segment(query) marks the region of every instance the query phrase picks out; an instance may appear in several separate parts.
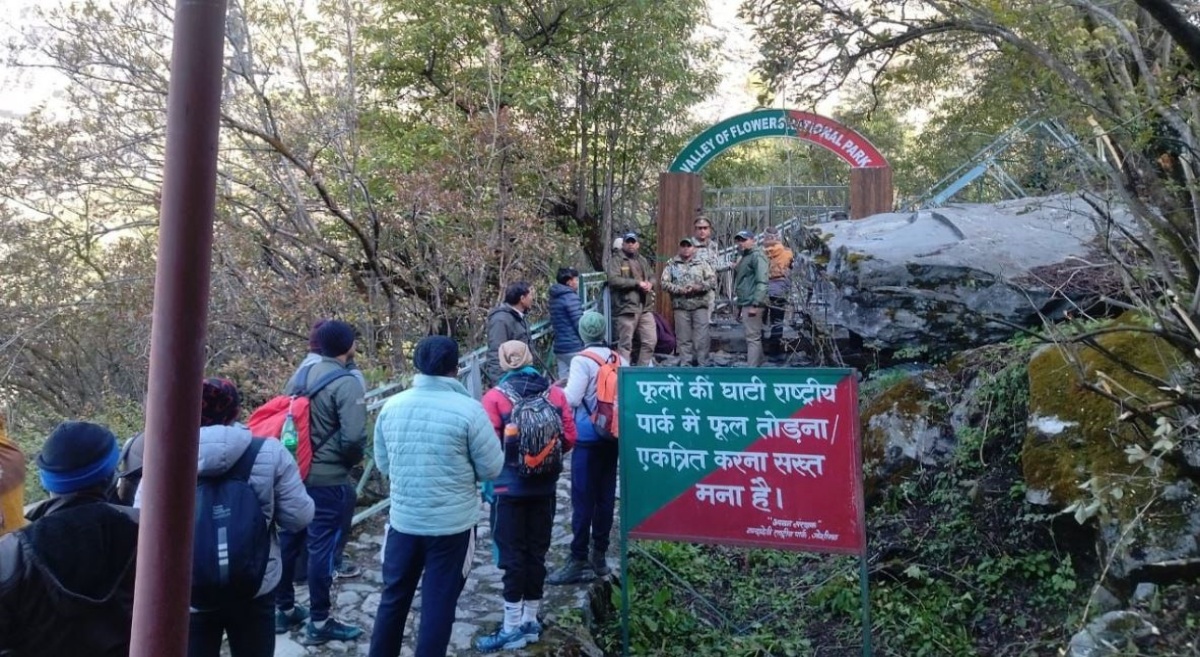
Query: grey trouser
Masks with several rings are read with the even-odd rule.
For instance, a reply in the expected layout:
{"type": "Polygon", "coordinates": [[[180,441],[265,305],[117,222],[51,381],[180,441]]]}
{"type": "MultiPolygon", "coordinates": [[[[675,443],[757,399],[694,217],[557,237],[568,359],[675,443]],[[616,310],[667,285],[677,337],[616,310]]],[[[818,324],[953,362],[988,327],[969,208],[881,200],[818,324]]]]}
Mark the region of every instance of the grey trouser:
{"type": "Polygon", "coordinates": [[[677,343],[677,351],[680,358],[679,365],[684,366],[689,366],[693,364],[693,357],[698,364],[702,366],[707,364],[711,343],[709,333],[710,311],[706,306],[695,310],[674,310],[674,324],[677,343]]]}
{"type": "Polygon", "coordinates": [[[620,314],[616,319],[618,337],[617,344],[617,352],[631,363],[639,365],[650,365],[654,362],[653,355],[657,340],[657,332],[653,315],[649,310],[640,313],[620,314]],[[633,338],[635,329],[639,338],[640,346],[637,362],[631,357],[633,338]]]}
{"type": "Polygon", "coordinates": [[[580,352],[572,352],[568,353],[555,353],[557,375],[558,379],[566,379],[569,373],[570,361],[580,352]]]}
{"type": "Polygon", "coordinates": [[[763,353],[762,336],[765,308],[750,306],[740,308],[742,325],[743,324],[747,346],[747,359],[749,367],[760,367],[763,362],[763,353]],[[749,313],[750,310],[755,310],[756,314],[752,317],[749,313]]]}

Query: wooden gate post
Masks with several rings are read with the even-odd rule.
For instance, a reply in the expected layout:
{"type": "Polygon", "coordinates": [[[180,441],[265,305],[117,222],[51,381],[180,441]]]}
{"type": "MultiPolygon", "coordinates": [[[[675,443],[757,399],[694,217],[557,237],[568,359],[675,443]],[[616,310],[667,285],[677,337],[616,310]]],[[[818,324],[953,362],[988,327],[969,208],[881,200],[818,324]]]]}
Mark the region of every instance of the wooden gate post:
{"type": "Polygon", "coordinates": [[[850,210],[849,215],[851,219],[859,219],[875,214],[890,212],[893,210],[893,179],[890,167],[875,167],[853,168],[850,171],[850,210]]]}
{"type": "Polygon", "coordinates": [[[686,236],[691,236],[696,213],[702,206],[703,180],[698,174],[666,172],[660,174],[656,222],[657,227],[656,242],[656,254],[644,254],[654,263],[656,303],[655,310],[674,328],[670,297],[657,283],[666,262],[677,254],[679,240],[686,236]]]}

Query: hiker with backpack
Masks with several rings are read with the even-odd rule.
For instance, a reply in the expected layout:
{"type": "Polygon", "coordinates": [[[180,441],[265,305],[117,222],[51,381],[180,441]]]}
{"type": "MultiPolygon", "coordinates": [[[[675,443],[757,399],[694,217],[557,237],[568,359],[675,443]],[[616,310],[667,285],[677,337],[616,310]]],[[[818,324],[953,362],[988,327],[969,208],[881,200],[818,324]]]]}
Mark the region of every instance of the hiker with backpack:
{"type": "Polygon", "coordinates": [[[295,461],[279,441],[252,437],[250,429],[237,422],[240,412],[240,394],[232,381],[212,377],[203,381],[197,469],[196,524],[194,532],[192,590],[188,645],[188,657],[218,657],[224,635],[228,635],[231,657],[269,657],[275,653],[274,592],[282,577],[281,552],[274,525],[295,533],[303,530],[313,519],[314,504],[305,491],[295,461]]]}
{"type": "MultiPolygon", "coordinates": [[[[304,626],[304,643],[317,646],[331,640],[351,641],[362,635],[362,629],[332,618],[330,593],[336,561],[348,517],[353,515],[356,494],[349,472],[362,460],[366,439],[366,409],[364,388],[347,366],[355,354],[355,329],[344,321],[332,320],[319,325],[313,336],[322,356],[318,362],[300,367],[287,384],[283,398],[275,398],[256,411],[248,424],[260,435],[280,436],[280,432],[259,431],[255,416],[280,401],[288,408],[288,399],[304,398],[307,402],[307,417],[297,417],[296,456],[306,490],[315,505],[315,516],[304,533],[281,532],[280,539],[283,554],[282,579],[276,593],[275,632],[282,635],[294,627],[304,626]],[[294,566],[302,541],[308,551],[308,582],[311,610],[295,604],[294,566]]],[[[282,436],[286,446],[291,441],[282,436]]]]}
{"type": "MultiPolygon", "coordinates": [[[[362,571],[356,564],[346,558],[345,549],[350,537],[352,514],[346,514],[342,530],[341,539],[337,549],[335,558],[334,575],[335,579],[348,579],[360,576],[362,571]]],[[[328,318],[322,318],[315,321],[311,326],[308,338],[308,352],[300,364],[300,368],[320,362],[323,357],[320,352],[320,345],[317,339],[317,333],[322,326],[332,320],[328,318]]],[[[295,567],[300,571],[296,578],[303,582],[307,577],[307,551],[301,546],[295,567]]],[[[364,375],[351,356],[344,365],[359,382],[363,386],[364,392],[368,390],[364,375]]],[[[357,495],[351,507],[356,506],[357,502],[357,495]]]]}
{"type": "Polygon", "coordinates": [[[474,646],[481,652],[518,649],[540,640],[542,629],[538,617],[547,572],[545,558],[550,545],[555,514],[557,480],[562,471],[564,455],[574,446],[576,429],[572,411],[563,392],[535,369],[529,346],[516,340],[503,343],[497,352],[503,374],[498,384],[483,396],[482,403],[505,453],[503,472],[493,483],[494,494],[492,538],[499,550],[504,605],[502,625],[492,633],[478,638],[474,646]]]}
{"type": "Polygon", "coordinates": [[[372,635],[368,657],[399,657],[405,626],[418,585],[422,581],[420,622],[413,657],[446,657],[458,599],[465,584],[473,556],[475,531],[480,515],[478,483],[495,479],[501,474],[504,456],[484,408],[456,378],[459,359],[458,343],[445,336],[427,336],[417,344],[412,360],[418,371],[410,388],[390,398],[379,412],[374,435],[375,464],[389,482],[390,507],[382,570],[383,588],[372,635]]]}
{"type": "Polygon", "coordinates": [[[127,657],[130,647],[138,526],[138,511],[107,503],[107,495],[116,471],[119,450],[115,436],[106,427],[86,422],[63,422],[49,435],[36,461],[43,486],[51,496],[29,513],[30,525],[0,538],[0,655],[7,657],[127,657]]]}
{"type": "Polygon", "coordinates": [[[579,332],[586,346],[572,362],[565,390],[566,399],[573,411],[577,434],[576,446],[571,457],[572,540],[569,561],[547,579],[547,584],[558,585],[579,583],[612,573],[606,558],[614,516],[617,477],[618,433],[615,392],[618,368],[630,363],[604,342],[607,319],[601,313],[585,312],[579,323],[579,332]]]}

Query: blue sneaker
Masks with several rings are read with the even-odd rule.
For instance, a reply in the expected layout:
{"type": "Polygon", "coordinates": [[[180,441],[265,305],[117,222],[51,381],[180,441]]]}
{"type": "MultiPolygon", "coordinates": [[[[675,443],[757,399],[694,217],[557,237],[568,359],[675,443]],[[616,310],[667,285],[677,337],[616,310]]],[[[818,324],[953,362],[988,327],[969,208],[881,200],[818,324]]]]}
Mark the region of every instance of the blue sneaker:
{"type": "Polygon", "coordinates": [[[300,605],[295,605],[291,611],[287,612],[277,609],[275,617],[275,634],[284,634],[288,632],[292,629],[301,627],[309,617],[309,613],[308,609],[300,605]]]}
{"type": "Polygon", "coordinates": [[[478,638],[475,642],[475,648],[480,652],[487,653],[505,650],[513,650],[525,647],[528,643],[523,630],[519,627],[506,634],[501,626],[493,633],[478,638]]]}
{"type": "Polygon", "coordinates": [[[363,630],[355,626],[345,624],[331,617],[319,628],[310,618],[306,626],[306,631],[302,641],[303,645],[320,645],[332,641],[354,641],[363,634],[363,630]]]}
{"type": "Polygon", "coordinates": [[[540,641],[540,636],[543,630],[542,626],[539,621],[534,620],[522,624],[519,629],[527,643],[530,644],[536,643],[540,641]]]}

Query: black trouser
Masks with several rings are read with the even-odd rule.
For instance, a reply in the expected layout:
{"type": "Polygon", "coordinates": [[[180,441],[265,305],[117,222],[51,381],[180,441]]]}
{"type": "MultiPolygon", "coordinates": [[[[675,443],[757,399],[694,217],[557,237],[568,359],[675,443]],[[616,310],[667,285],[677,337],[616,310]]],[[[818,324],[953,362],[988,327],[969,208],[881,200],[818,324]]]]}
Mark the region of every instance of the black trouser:
{"type": "Polygon", "coordinates": [[[773,297],[769,297],[765,318],[765,322],[768,330],[764,346],[765,352],[772,355],[778,355],[782,353],[782,341],[784,326],[785,309],[788,301],[786,297],[773,297]]]}
{"type": "Polygon", "coordinates": [[[543,597],[544,585],[547,573],[545,558],[550,546],[556,507],[555,495],[522,497],[499,495],[496,500],[495,524],[493,538],[499,550],[500,567],[503,571],[503,597],[506,602],[519,602],[523,600],[539,600],[543,597]]]}
{"type": "Polygon", "coordinates": [[[227,603],[217,610],[191,613],[189,624],[188,657],[219,657],[223,635],[228,634],[232,657],[270,657],[274,654],[275,644],[274,619],[274,595],[266,594],[249,601],[227,603]]]}

